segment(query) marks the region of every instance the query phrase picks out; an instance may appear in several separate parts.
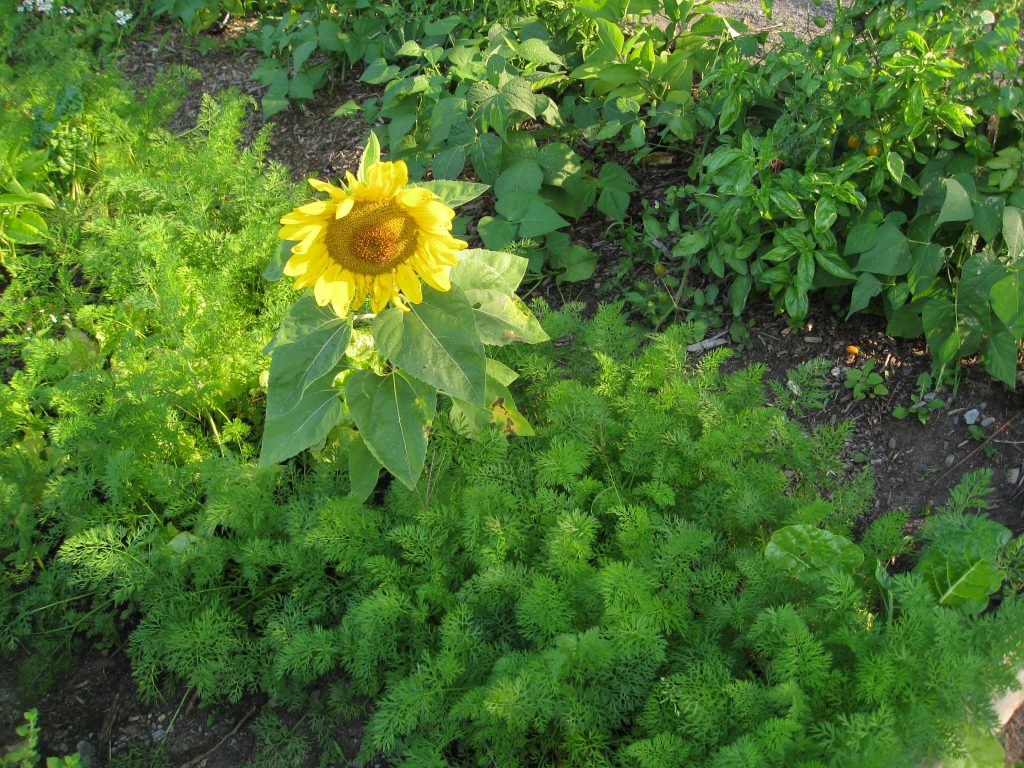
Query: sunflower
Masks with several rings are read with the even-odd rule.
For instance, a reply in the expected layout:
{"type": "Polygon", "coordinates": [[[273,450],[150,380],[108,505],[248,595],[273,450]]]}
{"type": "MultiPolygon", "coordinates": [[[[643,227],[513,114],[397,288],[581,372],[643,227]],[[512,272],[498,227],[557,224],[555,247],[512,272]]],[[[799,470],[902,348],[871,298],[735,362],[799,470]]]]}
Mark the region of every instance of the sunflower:
{"type": "Polygon", "coordinates": [[[341,318],[360,307],[368,295],[375,314],[390,303],[407,310],[406,302],[419,303],[423,298],[420,278],[435,290],[446,291],[450,288],[449,271],[457,262],[455,252],[467,247],[467,243],[450,235],[455,212],[428,189],[408,186],[408,170],[404,161],[374,163],[361,171],[358,178],[347,172],[345,189],[311,178],[309,184],[330,198],[301,206],[281,218],[280,238],[295,242],[283,273],[295,278],[294,289],[312,287],[319,306],[329,304],[341,318]]]}

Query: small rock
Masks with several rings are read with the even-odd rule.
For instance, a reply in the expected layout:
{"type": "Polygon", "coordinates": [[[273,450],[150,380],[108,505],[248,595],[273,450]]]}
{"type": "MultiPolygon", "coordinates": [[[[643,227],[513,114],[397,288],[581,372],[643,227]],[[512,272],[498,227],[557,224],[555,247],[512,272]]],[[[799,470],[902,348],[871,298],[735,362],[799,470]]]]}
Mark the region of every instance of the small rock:
{"type": "Polygon", "coordinates": [[[80,740],[76,746],[76,751],[78,752],[82,766],[85,767],[89,766],[93,764],[96,751],[94,747],[86,740],[80,740]]]}
{"type": "Polygon", "coordinates": [[[152,733],[152,739],[155,741],[162,739],[166,732],[163,727],[157,727],[152,733]]]}
{"type": "Polygon", "coordinates": [[[883,459],[881,458],[875,458],[870,461],[870,464],[874,466],[879,466],[883,463],[883,459]]]}
{"type": "Polygon", "coordinates": [[[1008,484],[1012,485],[1016,485],[1020,478],[1021,470],[1018,466],[1017,468],[1012,468],[1006,472],[1006,479],[1008,484]]]}
{"type": "Polygon", "coordinates": [[[807,343],[821,343],[822,338],[818,336],[806,336],[803,340],[807,343]]]}
{"type": "Polygon", "coordinates": [[[893,450],[896,448],[897,444],[895,437],[890,437],[888,441],[888,446],[889,450],[893,450]]]}
{"type": "Polygon", "coordinates": [[[980,416],[980,411],[977,409],[970,409],[963,414],[964,422],[968,425],[974,425],[978,420],[980,416]]]}
{"type": "Polygon", "coordinates": [[[837,366],[831,369],[830,373],[833,377],[838,378],[841,374],[842,373],[841,369],[837,366]]]}
{"type": "Polygon", "coordinates": [[[953,466],[956,460],[955,456],[952,454],[948,454],[944,460],[945,466],[949,467],[953,466]]]}
{"type": "Polygon", "coordinates": [[[994,417],[989,416],[985,418],[980,422],[980,426],[984,428],[990,427],[995,421],[994,417]]]}

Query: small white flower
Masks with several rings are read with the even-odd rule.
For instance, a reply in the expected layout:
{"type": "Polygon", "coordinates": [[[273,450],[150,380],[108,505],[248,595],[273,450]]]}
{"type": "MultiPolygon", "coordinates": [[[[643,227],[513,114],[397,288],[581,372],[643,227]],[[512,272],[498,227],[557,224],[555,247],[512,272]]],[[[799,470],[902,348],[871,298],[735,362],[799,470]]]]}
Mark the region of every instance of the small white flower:
{"type": "Polygon", "coordinates": [[[53,0],[36,0],[36,10],[43,13],[48,13],[52,10],[53,4],[53,0]]]}
{"type": "Polygon", "coordinates": [[[65,16],[73,14],[75,12],[73,8],[68,6],[62,6],[60,9],[60,13],[65,16]]]}
{"type": "Polygon", "coordinates": [[[133,13],[119,9],[115,11],[115,18],[117,25],[124,27],[133,17],[133,13]]]}

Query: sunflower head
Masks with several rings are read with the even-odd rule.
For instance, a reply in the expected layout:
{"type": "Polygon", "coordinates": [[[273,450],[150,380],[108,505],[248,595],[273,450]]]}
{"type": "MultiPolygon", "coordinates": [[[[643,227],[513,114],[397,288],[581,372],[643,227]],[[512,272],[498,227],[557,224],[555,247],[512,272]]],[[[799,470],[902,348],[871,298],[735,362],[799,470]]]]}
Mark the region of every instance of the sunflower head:
{"type": "Polygon", "coordinates": [[[368,296],[375,314],[390,302],[406,310],[406,302],[419,303],[422,299],[421,279],[437,291],[450,289],[449,272],[457,262],[455,252],[467,247],[467,243],[450,235],[455,212],[428,189],[408,186],[408,170],[404,161],[383,161],[364,166],[357,177],[347,173],[344,189],[313,178],[309,183],[330,198],[298,207],[281,219],[280,238],[295,242],[283,273],[296,279],[293,287],[300,289],[312,286],[318,305],[330,304],[339,317],[359,308],[368,296]]]}

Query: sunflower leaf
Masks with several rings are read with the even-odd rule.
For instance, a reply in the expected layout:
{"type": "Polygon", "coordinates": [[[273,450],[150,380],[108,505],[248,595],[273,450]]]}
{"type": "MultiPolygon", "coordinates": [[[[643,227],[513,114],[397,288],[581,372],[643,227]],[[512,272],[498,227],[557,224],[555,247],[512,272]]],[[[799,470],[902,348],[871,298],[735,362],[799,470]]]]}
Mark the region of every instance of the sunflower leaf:
{"type": "Polygon", "coordinates": [[[275,254],[265,268],[261,276],[270,281],[275,281],[279,279],[283,276],[284,267],[290,257],[292,248],[298,241],[282,240],[275,254]]]}
{"type": "Polygon", "coordinates": [[[310,294],[295,302],[282,322],[273,340],[264,349],[264,354],[271,354],[270,383],[272,388],[276,383],[279,391],[295,382],[302,390],[312,381],[337,368],[346,350],[351,334],[351,326],[348,321],[338,317],[330,308],[319,306],[310,294]]]}
{"type": "Polygon", "coordinates": [[[373,457],[397,479],[409,488],[414,488],[424,466],[429,429],[436,409],[436,389],[402,371],[395,371],[385,376],[380,376],[368,370],[358,370],[347,379],[345,389],[346,401],[363,441],[373,457]]]}
{"type": "Polygon", "coordinates": [[[380,145],[377,136],[372,130],[368,136],[366,145],[362,154],[358,170],[358,177],[363,179],[365,169],[379,162],[380,158],[380,145]]]}
{"type": "Polygon", "coordinates": [[[348,470],[350,482],[350,491],[349,495],[361,501],[365,501],[372,493],[376,487],[382,465],[371,452],[362,437],[357,435],[349,446],[348,453],[348,470]]]}
{"type": "Polygon", "coordinates": [[[437,180],[425,182],[414,183],[407,185],[410,187],[427,189],[432,192],[446,205],[453,208],[464,204],[478,197],[489,189],[489,185],[476,183],[450,180],[437,180]]]}
{"type": "Polygon", "coordinates": [[[333,387],[336,370],[311,383],[290,409],[268,396],[268,403],[259,463],[262,468],[283,461],[320,442],[338,422],[342,414],[342,405],[338,390],[333,387]]]}
{"type": "Polygon", "coordinates": [[[527,260],[509,254],[484,251],[472,251],[470,255],[460,254],[459,264],[452,270],[452,280],[464,291],[472,306],[480,339],[486,344],[504,345],[517,341],[528,343],[537,343],[547,340],[548,336],[532,313],[514,292],[525,271],[527,260]]]}
{"type": "Polygon", "coordinates": [[[483,344],[478,336],[472,305],[464,293],[456,287],[446,292],[440,292],[424,285],[423,303],[411,304],[407,312],[397,309],[386,310],[378,315],[373,325],[373,335],[377,348],[390,362],[419,379],[454,397],[482,406],[485,400],[485,357],[483,344]]]}

